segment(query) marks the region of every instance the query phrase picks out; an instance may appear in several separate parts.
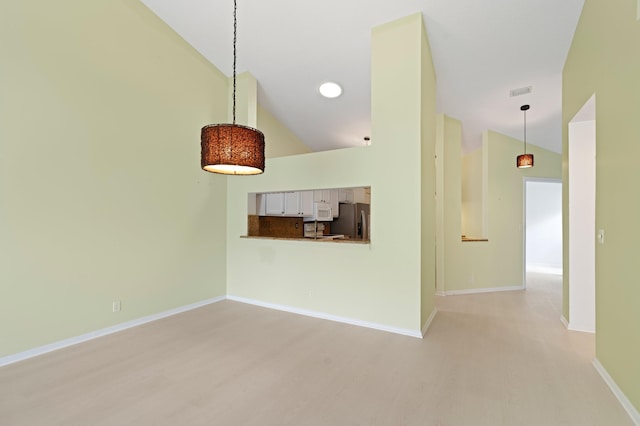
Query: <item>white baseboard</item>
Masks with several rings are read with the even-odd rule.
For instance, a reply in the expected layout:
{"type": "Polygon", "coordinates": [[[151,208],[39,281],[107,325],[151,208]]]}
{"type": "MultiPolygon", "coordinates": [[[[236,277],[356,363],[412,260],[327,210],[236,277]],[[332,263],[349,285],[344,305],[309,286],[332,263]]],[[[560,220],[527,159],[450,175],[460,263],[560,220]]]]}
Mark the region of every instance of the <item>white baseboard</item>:
{"type": "Polygon", "coordinates": [[[484,293],[496,292],[509,291],[516,291],[523,290],[526,288],[522,285],[515,286],[498,287],[490,288],[485,288],[471,289],[457,290],[445,291],[444,295],[448,296],[455,295],[462,295],[484,293]]]}
{"type": "Polygon", "coordinates": [[[574,331],[581,332],[590,333],[594,334],[596,331],[594,326],[589,326],[582,324],[569,323],[567,327],[569,331],[574,331]]]}
{"type": "Polygon", "coordinates": [[[444,291],[436,291],[435,295],[438,296],[446,296],[446,292],[444,291]]]}
{"type": "Polygon", "coordinates": [[[224,296],[206,300],[183,306],[155,314],[118,324],[77,336],[34,348],[29,350],[6,356],[0,358],[0,367],[24,360],[50,352],[80,343],[111,334],[163,318],[184,312],[224,300],[224,296]]]}
{"type": "Polygon", "coordinates": [[[560,320],[564,326],[564,327],[568,329],[569,328],[569,324],[565,317],[563,316],[565,315],[561,315],[560,320]]]}
{"type": "Polygon", "coordinates": [[[427,332],[427,331],[436,315],[438,311],[437,312],[437,308],[434,308],[429,317],[426,321],[422,329],[422,332],[421,332],[423,339],[427,332]]]}
{"type": "Polygon", "coordinates": [[[636,425],[640,425],[640,413],[629,400],[622,391],[597,358],[593,359],[593,365],[597,371],[621,404],[632,420],[636,425]]]}
{"type": "Polygon", "coordinates": [[[237,296],[227,295],[227,299],[230,300],[248,304],[297,314],[317,318],[354,325],[413,337],[422,338],[421,331],[392,327],[381,324],[350,318],[332,315],[320,312],[303,309],[282,305],[269,303],[257,300],[237,296]]]}
{"type": "Polygon", "coordinates": [[[545,264],[527,264],[526,271],[529,272],[561,275],[563,274],[563,270],[562,266],[558,266],[545,264]]]}
{"type": "Polygon", "coordinates": [[[577,325],[573,323],[569,323],[566,318],[562,315],[561,314],[560,320],[564,326],[566,328],[571,331],[590,333],[594,334],[595,332],[595,327],[593,326],[577,325]]]}

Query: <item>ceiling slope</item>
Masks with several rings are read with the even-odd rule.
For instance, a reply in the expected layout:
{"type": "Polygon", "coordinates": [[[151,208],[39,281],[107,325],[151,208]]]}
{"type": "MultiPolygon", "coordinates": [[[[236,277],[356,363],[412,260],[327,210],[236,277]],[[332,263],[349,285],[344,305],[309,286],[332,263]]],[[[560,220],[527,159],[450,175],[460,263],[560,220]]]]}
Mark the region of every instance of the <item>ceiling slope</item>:
{"type": "MultiPolygon", "coordinates": [[[[312,3],[295,0],[238,0],[238,72],[250,71],[259,83],[258,101],[314,151],[361,145],[371,130],[370,103],[370,34],[373,27],[418,12],[423,13],[437,76],[437,110],[463,122],[463,149],[467,152],[480,147],[482,131],[489,129],[522,139],[523,119],[520,104],[530,104],[531,108],[527,113],[527,142],[558,152],[561,148],[561,72],[585,0],[328,0],[312,3]],[[338,82],[344,89],[343,95],[335,99],[324,99],[317,92],[318,85],[329,80],[338,82]],[[532,93],[510,98],[510,90],[532,85],[532,93]]],[[[225,74],[232,75],[233,2],[229,0],[140,0],[225,74]]]]}

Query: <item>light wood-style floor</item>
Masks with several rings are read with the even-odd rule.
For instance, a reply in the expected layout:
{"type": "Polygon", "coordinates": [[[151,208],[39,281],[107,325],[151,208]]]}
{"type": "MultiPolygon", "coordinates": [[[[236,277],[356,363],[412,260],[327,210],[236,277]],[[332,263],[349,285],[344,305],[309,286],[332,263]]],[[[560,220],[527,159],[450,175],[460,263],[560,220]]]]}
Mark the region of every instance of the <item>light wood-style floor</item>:
{"type": "Polygon", "coordinates": [[[0,368],[0,425],[569,425],[631,425],[628,417],[590,363],[594,356],[594,336],[565,330],[560,321],[560,276],[529,274],[527,291],[455,296],[438,298],[438,312],[424,340],[226,301],[0,368]]]}

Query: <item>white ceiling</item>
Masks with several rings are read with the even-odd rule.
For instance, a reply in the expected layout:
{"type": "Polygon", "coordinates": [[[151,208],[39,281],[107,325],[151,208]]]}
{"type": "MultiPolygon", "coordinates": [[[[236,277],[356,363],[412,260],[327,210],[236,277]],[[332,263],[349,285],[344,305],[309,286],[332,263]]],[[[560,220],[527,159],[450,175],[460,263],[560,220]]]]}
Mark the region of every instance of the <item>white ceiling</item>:
{"type": "MultiPolygon", "coordinates": [[[[468,152],[480,146],[482,131],[490,129],[521,139],[523,132],[523,115],[519,107],[529,103],[532,107],[527,113],[527,142],[555,151],[561,152],[561,72],[585,0],[325,0],[321,2],[294,0],[238,0],[238,73],[248,71],[258,79],[258,101],[314,151],[362,145],[364,136],[370,136],[370,36],[372,27],[418,12],[422,12],[430,42],[437,79],[437,110],[463,122],[463,149],[468,152]],[[316,90],[319,84],[330,79],[344,86],[344,95],[335,99],[323,99],[316,90]],[[532,94],[509,98],[509,90],[527,86],[533,86],[532,94]]],[[[180,35],[227,75],[232,76],[233,0],[141,0],[180,35]]]]}

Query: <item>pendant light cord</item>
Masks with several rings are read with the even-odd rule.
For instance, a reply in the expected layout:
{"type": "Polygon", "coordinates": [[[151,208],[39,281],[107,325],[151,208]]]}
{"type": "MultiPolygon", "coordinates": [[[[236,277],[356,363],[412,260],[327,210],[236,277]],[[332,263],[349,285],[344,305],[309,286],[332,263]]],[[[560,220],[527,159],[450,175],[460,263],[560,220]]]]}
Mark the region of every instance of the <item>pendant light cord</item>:
{"type": "Polygon", "coordinates": [[[526,155],[526,108],[524,111],[524,152],[526,155]]]}
{"type": "Polygon", "coordinates": [[[236,122],[236,58],[237,54],[236,50],[237,34],[237,0],[234,0],[234,11],[233,16],[234,20],[233,27],[233,126],[236,122]]]}

